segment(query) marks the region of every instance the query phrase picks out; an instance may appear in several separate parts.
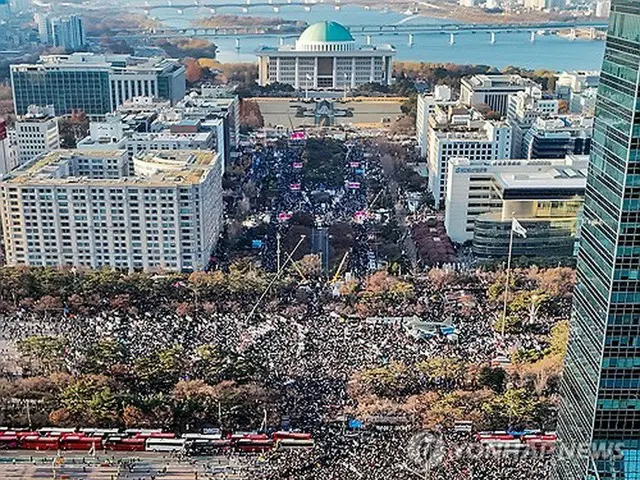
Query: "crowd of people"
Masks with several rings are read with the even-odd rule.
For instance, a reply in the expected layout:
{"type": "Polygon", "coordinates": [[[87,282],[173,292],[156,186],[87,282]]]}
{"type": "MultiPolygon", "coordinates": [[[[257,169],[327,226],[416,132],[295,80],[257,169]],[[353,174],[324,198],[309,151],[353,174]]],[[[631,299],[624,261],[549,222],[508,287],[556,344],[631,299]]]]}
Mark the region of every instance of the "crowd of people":
{"type": "MultiPolygon", "coordinates": [[[[46,350],[60,355],[54,368],[76,377],[86,374],[86,366],[106,338],[119,356],[107,366],[94,362],[91,368],[115,381],[135,383],[137,370],[152,361],[167,362],[163,352],[176,351],[181,360],[170,388],[177,388],[175,382],[193,381],[255,383],[270,394],[244,428],[281,428],[284,417],[292,428],[312,433],[317,445],[309,450],[276,450],[247,460],[253,478],[264,480],[287,479],[341,480],[360,479],[494,479],[545,478],[550,463],[546,457],[454,455],[461,445],[472,445],[473,440],[444,435],[447,454],[434,463],[421,464],[407,456],[424,426],[403,412],[409,423],[406,428],[385,430],[349,429],[338,418],[359,416],[364,408],[354,393],[354,382],[369,372],[401,364],[409,369],[439,357],[483,367],[522,349],[542,355],[548,350],[550,328],[568,314],[566,298],[554,299],[527,328],[501,335],[495,328],[502,304],[487,293],[500,279],[500,273],[471,270],[468,265],[452,264],[420,277],[393,277],[383,272],[370,276],[377,263],[371,247],[371,221],[362,215],[372,201],[367,178],[382,176],[376,154],[357,141],[344,145],[343,175],[346,183],[322,203],[314,195],[321,185],[306,184],[301,162],[305,145],[292,143],[265,145],[255,149],[248,176],[258,185],[261,213],[271,216],[261,247],[261,268],[272,274],[259,277],[256,290],[233,291],[228,285],[218,284],[205,290],[198,287],[198,278],[177,276],[165,292],[146,299],[135,291],[136,283],[127,286],[126,300],[106,289],[90,309],[74,307],[67,297],[60,310],[33,309],[24,301],[0,318],[0,348],[8,355],[3,372],[8,379],[27,373],[21,342],[37,336],[60,340],[61,350],[46,350]],[[287,251],[278,252],[277,235],[285,236],[289,227],[281,212],[312,214],[318,227],[340,221],[350,223],[355,233],[346,268],[354,278],[330,282],[325,274],[302,280],[285,262],[287,251]],[[431,335],[410,335],[407,318],[450,327],[448,333],[437,331],[431,335]],[[262,303],[256,303],[281,263],[282,283],[274,286],[262,303]],[[215,376],[202,376],[203,349],[215,350],[215,359],[204,369],[215,370],[215,376]],[[263,189],[272,191],[268,196],[260,194],[263,189]]],[[[10,410],[15,399],[5,399],[0,413],[10,419],[10,410]]],[[[155,277],[139,277],[145,288],[152,288],[155,277]]],[[[134,401],[142,402],[158,391],[146,392],[134,401]]],[[[455,388],[437,384],[438,391],[448,393],[455,388]]],[[[228,282],[233,273],[223,274],[219,282],[228,282]]],[[[403,401],[390,397],[387,404],[403,401]]],[[[186,423],[193,425],[196,419],[187,418],[186,423]]]]}

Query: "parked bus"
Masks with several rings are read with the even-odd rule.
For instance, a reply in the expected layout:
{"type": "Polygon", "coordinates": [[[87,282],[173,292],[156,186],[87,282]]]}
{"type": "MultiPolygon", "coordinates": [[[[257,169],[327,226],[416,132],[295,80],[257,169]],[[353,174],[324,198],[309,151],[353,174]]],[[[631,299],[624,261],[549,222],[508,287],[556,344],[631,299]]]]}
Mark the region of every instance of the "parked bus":
{"type": "Polygon", "coordinates": [[[38,435],[33,435],[31,436],[26,436],[22,438],[20,444],[22,449],[31,450],[45,451],[52,450],[59,450],[60,440],[57,436],[47,437],[42,437],[38,435]]]}
{"type": "Polygon", "coordinates": [[[151,437],[146,439],[145,451],[154,452],[171,452],[180,451],[185,449],[185,439],[171,438],[155,438],[151,437]]]}
{"type": "Polygon", "coordinates": [[[114,437],[110,437],[105,440],[104,445],[104,450],[115,451],[145,451],[146,443],[146,439],[142,438],[130,438],[114,437]]]}
{"type": "Polygon", "coordinates": [[[97,450],[102,447],[102,437],[95,437],[80,435],[70,435],[60,438],[60,450],[89,450],[93,448],[97,450]]]}

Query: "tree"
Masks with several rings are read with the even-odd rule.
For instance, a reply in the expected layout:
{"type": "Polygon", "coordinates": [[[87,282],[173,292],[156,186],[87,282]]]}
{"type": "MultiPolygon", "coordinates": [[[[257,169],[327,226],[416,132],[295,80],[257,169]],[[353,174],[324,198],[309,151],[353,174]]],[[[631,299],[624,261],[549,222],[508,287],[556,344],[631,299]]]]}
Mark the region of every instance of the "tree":
{"type": "Polygon", "coordinates": [[[483,366],[478,373],[478,383],[479,385],[490,389],[497,393],[503,393],[505,388],[506,374],[505,370],[499,367],[493,368],[489,366],[483,366]]]}
{"type": "Polygon", "coordinates": [[[569,322],[565,320],[557,323],[551,330],[551,335],[549,341],[548,353],[551,355],[558,355],[562,358],[564,358],[567,349],[569,334],[569,322]]]}
{"type": "Polygon", "coordinates": [[[461,386],[468,382],[467,374],[468,370],[466,362],[456,358],[435,357],[423,361],[415,365],[416,370],[422,374],[427,382],[439,389],[451,390],[456,387],[461,386]]]}
{"type": "Polygon", "coordinates": [[[202,76],[203,70],[198,61],[193,58],[188,57],[183,60],[183,62],[186,68],[185,76],[188,83],[194,84],[200,81],[202,76]]]}
{"type": "Polygon", "coordinates": [[[309,254],[304,256],[303,256],[301,260],[297,262],[298,269],[303,273],[305,277],[310,278],[308,277],[316,278],[322,275],[322,265],[321,260],[319,255],[313,254],[309,254]]]}
{"type": "Polygon", "coordinates": [[[361,372],[354,378],[354,381],[360,383],[364,389],[382,397],[393,398],[397,398],[416,393],[418,386],[418,380],[412,371],[405,364],[398,362],[394,362],[387,366],[369,369],[361,372]]]}
{"type": "Polygon", "coordinates": [[[89,132],[89,120],[85,113],[81,111],[77,111],[72,113],[69,117],[65,117],[59,120],[58,122],[62,148],[71,149],[76,147],[77,141],[87,136],[89,132]]]}
{"type": "Polygon", "coordinates": [[[134,364],[134,373],[140,383],[136,386],[143,392],[160,392],[172,389],[179,379],[183,368],[184,353],[182,346],[174,346],[166,349],[151,353],[148,356],[137,359],[134,364]]]}
{"type": "Polygon", "coordinates": [[[264,125],[264,120],[258,103],[253,100],[243,99],[240,106],[240,115],[239,117],[240,125],[247,128],[252,129],[262,128],[264,125]]]}
{"type": "Polygon", "coordinates": [[[119,415],[117,398],[108,384],[108,380],[106,377],[94,375],[87,375],[76,378],[78,379],[62,392],[61,399],[63,407],[73,416],[75,422],[95,426],[112,425],[117,424],[119,415]]]}
{"type": "Polygon", "coordinates": [[[127,353],[123,344],[119,340],[108,338],[104,338],[93,344],[89,347],[85,356],[85,360],[82,366],[82,370],[87,373],[100,374],[108,374],[111,368],[116,365],[125,363],[127,358],[127,353]]]}
{"type": "Polygon", "coordinates": [[[172,395],[174,402],[174,418],[179,424],[182,431],[185,427],[194,428],[209,418],[217,411],[217,401],[215,389],[202,380],[180,380],[173,389],[172,395]]]}
{"type": "Polygon", "coordinates": [[[520,317],[516,314],[508,314],[505,319],[501,313],[494,322],[493,327],[496,332],[501,332],[504,330],[505,333],[515,334],[520,332],[522,327],[522,322],[520,317]],[[502,327],[504,322],[504,328],[502,327]]]}
{"type": "Polygon", "coordinates": [[[67,341],[61,337],[39,336],[32,336],[18,342],[17,347],[21,362],[26,371],[32,374],[39,374],[48,375],[65,369],[65,364],[67,341]]]}
{"type": "Polygon", "coordinates": [[[531,419],[534,409],[535,404],[531,394],[524,389],[518,389],[510,388],[502,395],[497,396],[490,402],[484,405],[483,409],[491,421],[493,429],[505,430],[510,427],[520,428],[526,426],[531,419]]]}

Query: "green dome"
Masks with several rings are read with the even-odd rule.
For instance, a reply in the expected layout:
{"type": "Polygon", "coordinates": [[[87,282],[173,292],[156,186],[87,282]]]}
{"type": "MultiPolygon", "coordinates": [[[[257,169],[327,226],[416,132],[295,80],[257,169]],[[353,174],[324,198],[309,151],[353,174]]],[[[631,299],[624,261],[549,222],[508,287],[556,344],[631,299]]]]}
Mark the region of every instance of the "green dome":
{"type": "Polygon", "coordinates": [[[308,26],[301,35],[298,40],[301,44],[317,43],[322,42],[353,42],[354,39],[348,30],[340,24],[332,21],[325,21],[308,26]]]}

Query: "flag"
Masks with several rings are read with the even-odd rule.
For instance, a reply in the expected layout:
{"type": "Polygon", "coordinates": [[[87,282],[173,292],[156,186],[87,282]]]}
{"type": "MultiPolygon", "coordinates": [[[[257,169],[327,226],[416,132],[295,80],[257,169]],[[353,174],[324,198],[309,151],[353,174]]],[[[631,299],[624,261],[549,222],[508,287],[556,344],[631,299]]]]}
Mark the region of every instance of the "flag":
{"type": "Polygon", "coordinates": [[[513,218],[512,223],[512,227],[511,227],[513,232],[525,238],[527,237],[526,232],[527,234],[527,230],[520,224],[516,218],[513,218]]]}

